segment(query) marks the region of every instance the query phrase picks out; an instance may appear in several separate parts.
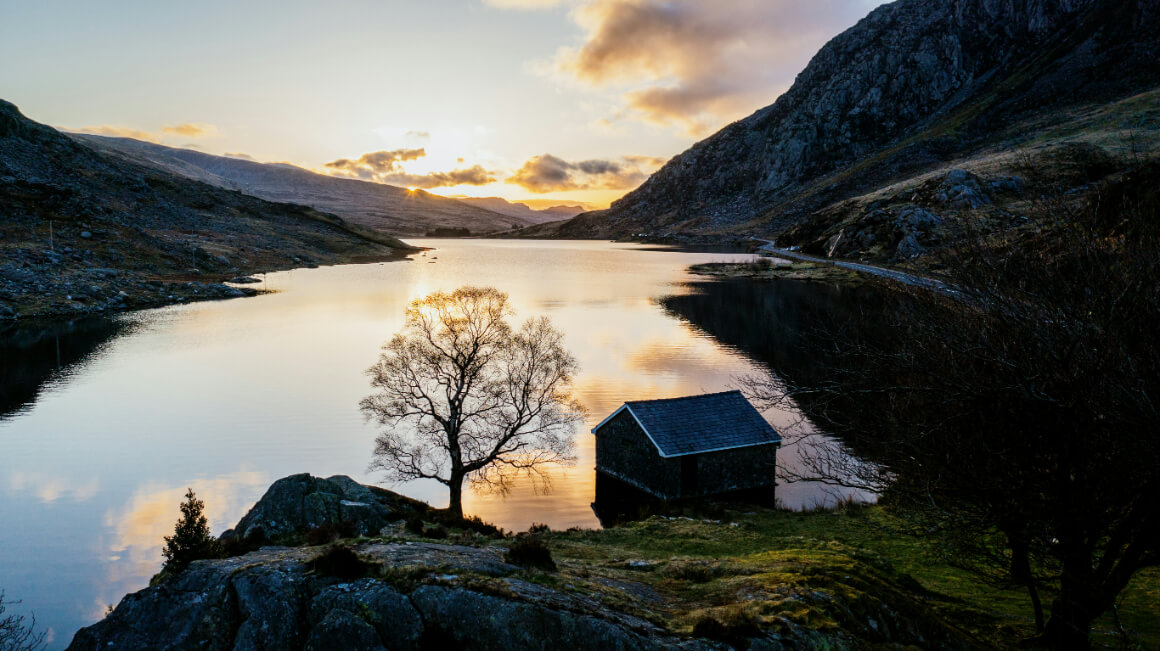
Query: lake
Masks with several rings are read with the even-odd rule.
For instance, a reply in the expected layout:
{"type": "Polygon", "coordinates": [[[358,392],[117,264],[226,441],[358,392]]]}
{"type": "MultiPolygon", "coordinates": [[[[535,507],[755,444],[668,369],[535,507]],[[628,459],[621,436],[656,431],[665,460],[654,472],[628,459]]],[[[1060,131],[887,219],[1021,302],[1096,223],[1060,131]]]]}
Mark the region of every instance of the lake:
{"type": "MultiPolygon", "coordinates": [[[[747,306],[726,298],[707,303],[685,268],[694,263],[751,260],[750,254],[684,252],[605,242],[420,239],[413,242],[433,249],[408,261],[296,270],[265,275],[259,288],[273,292],[253,298],[182,305],[122,315],[111,321],[61,323],[35,332],[10,332],[0,344],[0,446],[0,587],[51,631],[53,649],[67,645],[76,629],[98,619],[127,592],[139,590],[160,567],[162,536],[171,534],[184,491],[191,486],[204,501],[214,534],[232,526],[275,479],[294,473],[347,474],[361,482],[378,483],[381,478],[367,472],[377,427],[364,421],[357,402],[371,390],[364,371],[376,360],[381,345],[401,328],[407,303],[431,292],[469,284],[492,285],[508,293],[519,317],[549,315],[582,366],[574,390],[589,412],[586,426],[576,432],[577,464],[554,473],[550,492],[519,484],[509,496],[465,493],[465,511],[513,531],[541,521],[555,528],[600,526],[591,508],[594,495],[594,441],[588,430],[627,400],[673,397],[735,388],[736,377],[768,372],[742,335],[718,332],[727,326],[761,342],[764,325],[750,323],[747,306]]],[[[827,498],[818,486],[797,484],[778,487],[779,499],[789,507],[810,506],[827,498]]],[[[446,505],[446,488],[432,481],[387,486],[438,506],[446,505]]],[[[811,301],[825,286],[763,284],[762,296],[790,295],[811,301]]],[[[775,305],[764,318],[796,323],[797,315],[775,305]]],[[[775,427],[796,421],[794,413],[766,412],[775,427]]]]}

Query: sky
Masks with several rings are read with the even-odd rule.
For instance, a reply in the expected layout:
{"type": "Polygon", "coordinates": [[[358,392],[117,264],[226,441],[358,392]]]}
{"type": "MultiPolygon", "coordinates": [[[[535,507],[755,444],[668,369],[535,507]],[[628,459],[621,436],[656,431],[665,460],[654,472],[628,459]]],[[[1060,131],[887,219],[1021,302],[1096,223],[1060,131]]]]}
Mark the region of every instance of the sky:
{"type": "Polygon", "coordinates": [[[723,126],[775,101],[823,43],[860,20],[883,0],[347,0],[205,0],[198,2],[119,0],[0,0],[0,97],[14,103],[30,118],[62,129],[131,137],[265,162],[289,162],[318,172],[427,190],[450,196],[495,196],[544,204],[579,203],[600,208],[637,186],[668,159],[723,126]]]}

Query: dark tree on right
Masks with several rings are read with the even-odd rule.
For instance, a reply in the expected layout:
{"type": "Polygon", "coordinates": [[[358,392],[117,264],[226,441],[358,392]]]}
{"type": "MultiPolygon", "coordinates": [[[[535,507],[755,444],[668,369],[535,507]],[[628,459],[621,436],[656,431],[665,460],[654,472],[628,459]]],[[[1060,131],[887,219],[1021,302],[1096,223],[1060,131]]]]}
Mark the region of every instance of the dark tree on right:
{"type": "Polygon", "coordinates": [[[926,535],[941,535],[964,561],[994,578],[1026,587],[1032,600],[1039,633],[1030,643],[1051,648],[1088,648],[1092,622],[1108,610],[1137,571],[1160,563],[1160,351],[1160,220],[1156,195],[1160,166],[1153,165],[1131,172],[1120,184],[1107,184],[1089,199],[1056,198],[1038,203],[1035,227],[1001,240],[981,233],[974,244],[946,253],[940,268],[955,290],[949,294],[902,290],[887,328],[856,324],[824,333],[827,348],[814,372],[778,383],[750,381],[750,393],[768,403],[789,400],[842,441],[843,446],[817,446],[811,456],[810,476],[879,490],[882,502],[926,535]],[[872,463],[850,463],[847,452],[872,463]]]}

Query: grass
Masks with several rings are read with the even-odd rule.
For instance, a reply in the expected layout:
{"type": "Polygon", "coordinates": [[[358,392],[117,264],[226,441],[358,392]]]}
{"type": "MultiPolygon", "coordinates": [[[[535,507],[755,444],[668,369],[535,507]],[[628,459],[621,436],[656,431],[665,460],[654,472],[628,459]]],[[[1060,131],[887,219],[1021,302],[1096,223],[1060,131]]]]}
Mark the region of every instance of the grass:
{"type": "MultiPolygon", "coordinates": [[[[848,507],[830,512],[794,513],[773,510],[729,511],[710,520],[656,518],[600,531],[550,533],[553,554],[565,573],[591,567],[652,586],[676,604],[669,614],[680,631],[699,630],[725,642],[757,622],[767,627],[791,620],[821,630],[858,626],[884,601],[896,609],[913,607],[912,620],[932,619],[957,629],[984,646],[1012,647],[1035,632],[1030,601],[1023,590],[1005,590],[984,583],[974,575],[948,563],[936,541],[897,534],[892,517],[879,507],[848,507]],[[830,608],[801,598],[812,593],[836,597],[849,608],[830,608]]],[[[1118,614],[1133,643],[1145,648],[1160,647],[1160,573],[1154,569],[1141,573],[1123,594],[1118,614]]],[[[1102,647],[1124,646],[1111,613],[1096,623],[1092,643],[1102,647]]]]}

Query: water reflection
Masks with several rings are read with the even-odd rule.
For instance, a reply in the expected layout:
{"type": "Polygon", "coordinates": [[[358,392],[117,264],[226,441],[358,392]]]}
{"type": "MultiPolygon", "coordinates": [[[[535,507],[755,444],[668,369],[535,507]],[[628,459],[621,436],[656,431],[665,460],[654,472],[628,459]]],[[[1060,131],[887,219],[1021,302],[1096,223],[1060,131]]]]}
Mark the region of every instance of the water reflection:
{"type": "MultiPolygon", "coordinates": [[[[689,291],[665,297],[660,301],[667,312],[684,320],[723,344],[737,348],[770,369],[776,369],[778,376],[765,376],[764,381],[774,384],[780,383],[779,377],[791,377],[800,383],[820,382],[822,356],[841,349],[840,341],[819,342],[819,333],[839,333],[848,325],[863,322],[864,315],[879,313],[886,308],[881,295],[870,288],[791,280],[754,281],[734,280],[721,282],[695,282],[688,285],[689,291]]],[[[871,500],[873,495],[857,489],[801,480],[803,476],[817,476],[817,463],[826,458],[856,467],[860,461],[847,455],[842,443],[818,431],[795,410],[766,411],[766,416],[783,435],[783,443],[778,455],[779,474],[778,503],[784,507],[798,509],[826,506],[846,499],[871,500]]]]}
{"type": "Polygon", "coordinates": [[[0,326],[0,422],[10,417],[35,402],[45,384],[51,380],[66,377],[87,361],[103,346],[116,337],[126,332],[126,324],[120,320],[107,318],[95,318],[55,322],[10,323],[0,326]]]}
{"type": "MultiPolygon", "coordinates": [[[[78,627],[92,621],[126,592],[142,588],[161,565],[160,538],[171,530],[184,489],[191,486],[205,500],[215,534],[232,525],[274,479],[303,471],[322,476],[346,474],[361,482],[378,483],[380,478],[366,472],[377,429],[360,415],[357,402],[371,390],[364,370],[378,357],[380,345],[401,328],[407,303],[437,290],[452,290],[465,284],[493,285],[509,293],[519,317],[548,314],[581,364],[576,390],[591,416],[577,437],[577,465],[553,472],[550,493],[522,483],[506,496],[468,493],[464,510],[513,531],[542,521],[556,528],[600,526],[591,508],[595,491],[594,440],[587,430],[627,400],[665,398],[731,389],[736,376],[766,372],[747,352],[763,360],[769,338],[760,303],[727,304],[745,297],[714,299],[700,290],[690,294],[687,265],[715,261],[745,261],[750,255],[641,250],[639,246],[593,242],[527,242],[467,240],[425,240],[438,251],[414,261],[301,270],[265,275],[265,287],[278,292],[244,300],[192,304],[142,312],[111,323],[71,324],[36,335],[19,333],[0,345],[4,358],[0,387],[10,417],[0,420],[0,584],[58,633],[54,647],[65,646],[78,627]],[[755,318],[762,324],[745,328],[737,324],[755,318]]],[[[412,482],[391,488],[439,506],[446,504],[447,490],[436,482],[412,482]]],[[[776,426],[796,419],[788,412],[766,414],[776,426]]],[[[805,505],[817,496],[799,495],[805,505]]]]}
{"type": "MultiPolygon", "coordinates": [[[[212,478],[193,478],[189,481],[167,484],[149,483],[140,487],[125,504],[109,509],[104,515],[104,524],[109,535],[105,548],[108,555],[104,580],[105,585],[122,585],[125,581],[157,572],[163,546],[163,536],[172,535],[177,516],[176,505],[182,502],[188,487],[196,487],[197,497],[206,503],[205,514],[213,531],[219,531],[235,524],[254,502],[240,497],[266,488],[273,479],[265,472],[250,470],[241,470],[212,478]]],[[[112,593],[109,598],[114,601],[120,596],[112,593]]]]}

